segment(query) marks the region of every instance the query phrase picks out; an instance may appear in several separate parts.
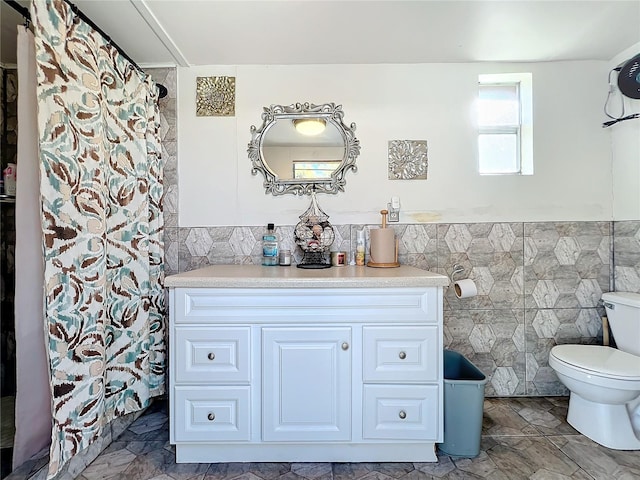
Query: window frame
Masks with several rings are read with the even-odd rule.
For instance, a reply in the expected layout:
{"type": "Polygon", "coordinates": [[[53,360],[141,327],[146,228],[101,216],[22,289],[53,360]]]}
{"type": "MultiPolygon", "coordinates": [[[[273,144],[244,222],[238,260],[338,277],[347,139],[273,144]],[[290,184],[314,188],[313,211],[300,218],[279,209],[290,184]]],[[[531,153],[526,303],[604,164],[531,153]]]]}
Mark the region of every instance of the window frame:
{"type": "Polygon", "coordinates": [[[478,150],[477,159],[477,167],[480,175],[533,175],[533,136],[532,113],[532,73],[508,73],[506,74],[479,74],[478,79],[478,102],[480,98],[480,91],[482,87],[508,86],[515,86],[518,100],[518,123],[509,125],[480,125],[478,111],[476,109],[478,130],[477,139],[478,150]],[[516,135],[516,156],[515,161],[516,169],[512,171],[497,172],[489,171],[483,171],[483,165],[487,164],[481,160],[480,140],[482,136],[499,134],[506,135],[516,135]]]}

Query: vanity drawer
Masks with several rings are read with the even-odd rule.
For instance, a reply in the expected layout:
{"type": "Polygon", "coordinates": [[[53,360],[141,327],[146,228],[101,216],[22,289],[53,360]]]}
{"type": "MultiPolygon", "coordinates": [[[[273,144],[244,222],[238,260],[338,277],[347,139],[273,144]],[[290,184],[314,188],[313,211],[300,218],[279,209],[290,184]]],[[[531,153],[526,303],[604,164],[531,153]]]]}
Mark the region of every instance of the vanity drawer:
{"type": "Polygon", "coordinates": [[[211,386],[207,387],[174,387],[174,412],[173,425],[175,441],[193,442],[208,441],[248,441],[250,437],[250,386],[211,386]]]}
{"type": "Polygon", "coordinates": [[[365,326],[363,330],[363,381],[368,382],[412,382],[421,383],[438,381],[440,369],[439,359],[441,355],[438,351],[438,326],[365,326]]]}
{"type": "Polygon", "coordinates": [[[176,327],[174,340],[175,350],[175,381],[187,383],[248,383],[250,379],[250,327],[176,327]]]}
{"type": "Polygon", "coordinates": [[[388,323],[390,318],[402,318],[405,322],[437,324],[441,322],[439,314],[439,289],[432,288],[233,288],[176,288],[174,292],[173,324],[208,324],[215,323],[236,324],[261,324],[309,322],[313,323],[332,322],[344,322],[347,317],[351,322],[388,323]],[[309,308],[320,304],[323,308],[309,308]]]}
{"type": "Polygon", "coordinates": [[[363,395],[363,439],[370,439],[433,440],[437,440],[438,430],[438,386],[365,385],[363,395]]]}

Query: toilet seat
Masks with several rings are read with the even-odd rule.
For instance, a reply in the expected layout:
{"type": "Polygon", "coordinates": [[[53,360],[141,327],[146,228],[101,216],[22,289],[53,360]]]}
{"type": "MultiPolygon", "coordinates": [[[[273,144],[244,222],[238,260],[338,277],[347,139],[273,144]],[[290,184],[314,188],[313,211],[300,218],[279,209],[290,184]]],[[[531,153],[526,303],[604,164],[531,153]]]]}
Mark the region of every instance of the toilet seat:
{"type": "Polygon", "coordinates": [[[640,381],[640,357],[610,347],[594,345],[558,345],[551,350],[550,354],[555,360],[568,366],[582,371],[589,374],[605,378],[628,381],[640,381]]]}

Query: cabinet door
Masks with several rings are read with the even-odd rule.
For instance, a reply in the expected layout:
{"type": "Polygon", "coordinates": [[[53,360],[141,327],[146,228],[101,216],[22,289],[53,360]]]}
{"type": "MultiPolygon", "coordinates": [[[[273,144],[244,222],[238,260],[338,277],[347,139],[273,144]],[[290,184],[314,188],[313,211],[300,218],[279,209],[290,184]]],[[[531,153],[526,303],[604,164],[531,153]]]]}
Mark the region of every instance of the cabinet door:
{"type": "Polygon", "coordinates": [[[342,441],[351,439],[351,360],[352,356],[351,327],[314,327],[271,327],[262,329],[263,361],[263,441],[342,441]]]}

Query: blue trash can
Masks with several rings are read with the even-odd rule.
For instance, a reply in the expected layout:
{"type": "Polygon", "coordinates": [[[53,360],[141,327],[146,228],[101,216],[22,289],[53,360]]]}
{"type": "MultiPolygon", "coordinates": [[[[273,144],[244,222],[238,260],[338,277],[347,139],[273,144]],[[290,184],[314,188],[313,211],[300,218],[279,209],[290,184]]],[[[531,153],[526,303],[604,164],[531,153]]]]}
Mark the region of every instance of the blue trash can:
{"type": "Polygon", "coordinates": [[[465,457],[469,458],[477,456],[480,451],[480,445],[483,415],[484,390],[487,378],[476,366],[460,353],[450,350],[445,350],[443,363],[444,369],[444,442],[439,445],[439,449],[442,453],[456,457],[465,457]]]}

